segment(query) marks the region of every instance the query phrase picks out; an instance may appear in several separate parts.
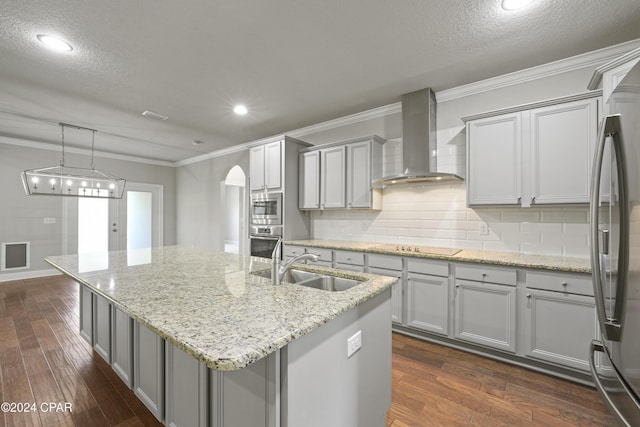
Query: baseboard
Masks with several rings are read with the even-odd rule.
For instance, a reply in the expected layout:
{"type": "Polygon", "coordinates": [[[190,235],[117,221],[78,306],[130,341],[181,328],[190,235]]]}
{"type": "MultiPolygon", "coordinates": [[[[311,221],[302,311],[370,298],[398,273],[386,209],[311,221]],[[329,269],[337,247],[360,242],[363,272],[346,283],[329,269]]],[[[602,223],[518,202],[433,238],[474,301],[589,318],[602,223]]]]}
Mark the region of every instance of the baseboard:
{"type": "Polygon", "coordinates": [[[47,270],[26,271],[15,273],[4,273],[0,274],[0,282],[4,282],[36,278],[51,276],[61,275],[62,274],[59,270],[53,269],[45,269],[47,270]]]}

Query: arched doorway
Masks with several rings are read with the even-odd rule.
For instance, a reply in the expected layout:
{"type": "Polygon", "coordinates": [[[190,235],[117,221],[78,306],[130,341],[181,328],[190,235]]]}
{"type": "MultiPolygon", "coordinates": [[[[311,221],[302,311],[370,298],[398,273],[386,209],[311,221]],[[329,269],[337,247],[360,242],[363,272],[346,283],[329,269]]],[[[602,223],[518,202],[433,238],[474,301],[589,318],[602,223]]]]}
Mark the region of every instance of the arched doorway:
{"type": "Polygon", "coordinates": [[[224,183],[225,190],[223,203],[225,207],[224,212],[225,221],[223,234],[224,244],[224,251],[228,253],[241,254],[245,253],[246,238],[247,234],[246,229],[246,201],[245,197],[246,175],[240,166],[236,165],[229,170],[226,176],[224,183]]]}

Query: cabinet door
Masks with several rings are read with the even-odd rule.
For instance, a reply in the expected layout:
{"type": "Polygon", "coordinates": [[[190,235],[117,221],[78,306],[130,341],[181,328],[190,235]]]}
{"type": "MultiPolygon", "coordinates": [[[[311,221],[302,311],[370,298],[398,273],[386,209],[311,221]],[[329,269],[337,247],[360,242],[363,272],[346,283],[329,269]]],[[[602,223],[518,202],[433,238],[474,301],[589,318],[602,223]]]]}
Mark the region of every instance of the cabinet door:
{"type": "Polygon", "coordinates": [[[114,305],[112,313],[112,367],[117,374],[130,389],[133,385],[132,369],[133,367],[133,320],[124,312],[119,308],[114,305]]]}
{"type": "Polygon", "coordinates": [[[265,180],[264,184],[267,190],[279,190],[282,186],[282,144],[280,140],[276,142],[270,143],[265,145],[264,158],[265,180]]]}
{"type": "Polygon", "coordinates": [[[448,296],[449,282],[448,277],[443,277],[409,273],[407,283],[407,316],[406,321],[408,326],[444,335],[448,335],[448,296]]]}
{"type": "Polygon", "coordinates": [[[346,170],[345,157],[346,149],[345,145],[321,150],[321,208],[346,208],[346,170]]]}
{"type": "Polygon", "coordinates": [[[531,204],[562,203],[589,203],[591,170],[597,135],[597,100],[593,98],[531,110],[531,204]]]}
{"type": "Polygon", "coordinates": [[[320,209],[320,151],[313,151],[311,152],[301,153],[299,157],[300,172],[299,173],[299,209],[320,209]]]}
{"type": "Polygon", "coordinates": [[[597,316],[593,297],[584,296],[565,293],[526,289],[526,304],[525,329],[527,347],[525,351],[527,356],[585,371],[589,371],[589,354],[588,343],[598,336],[597,316]]]}
{"type": "Polygon", "coordinates": [[[372,203],[371,170],[371,140],[347,145],[347,208],[370,208],[372,203]]]}
{"type": "Polygon", "coordinates": [[[94,348],[97,353],[110,364],[111,362],[111,306],[105,298],[94,293],[94,348]]]}
{"type": "Polygon", "coordinates": [[[79,318],[80,328],[80,334],[83,339],[93,347],[93,294],[85,285],[79,285],[80,297],[80,314],[79,318]]]}
{"type": "Polygon", "coordinates": [[[175,427],[204,427],[208,425],[207,414],[207,391],[208,371],[206,367],[195,358],[168,342],[165,342],[166,366],[165,376],[166,380],[166,416],[165,425],[175,427]]]}
{"type": "Polygon", "coordinates": [[[508,205],[520,204],[521,198],[521,148],[522,144],[521,117],[520,112],[471,121],[467,126],[468,150],[468,205],[489,205],[493,204],[508,205]]]}
{"type": "Polygon", "coordinates": [[[484,283],[461,280],[456,280],[455,291],[455,312],[454,316],[455,332],[455,338],[514,353],[516,349],[516,287],[512,286],[484,283]]]}
{"type": "Polygon", "coordinates": [[[136,395],[158,420],[162,421],[164,417],[164,340],[155,333],[139,323],[135,321],[134,326],[134,391],[136,395]]]}
{"type": "Polygon", "coordinates": [[[250,187],[251,191],[258,190],[263,190],[265,187],[265,146],[258,146],[250,149],[250,187]]]}
{"type": "Polygon", "coordinates": [[[370,267],[369,269],[369,273],[377,275],[396,277],[398,277],[398,281],[391,289],[391,320],[395,323],[402,323],[403,291],[403,286],[402,271],[370,267]]]}

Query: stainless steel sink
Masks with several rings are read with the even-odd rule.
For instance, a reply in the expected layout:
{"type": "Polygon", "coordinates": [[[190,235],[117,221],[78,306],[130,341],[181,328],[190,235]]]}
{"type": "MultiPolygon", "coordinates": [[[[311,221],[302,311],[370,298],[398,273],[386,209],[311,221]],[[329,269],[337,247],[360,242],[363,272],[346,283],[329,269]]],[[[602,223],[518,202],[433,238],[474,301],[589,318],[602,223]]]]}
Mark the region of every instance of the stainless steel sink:
{"type": "MultiPolygon", "coordinates": [[[[336,276],[326,275],[294,269],[290,269],[285,274],[281,281],[311,288],[334,292],[347,290],[363,282],[360,281],[336,276]]],[[[270,278],[270,271],[266,270],[252,273],[262,277],[270,278]]]]}
{"type": "Polygon", "coordinates": [[[315,278],[308,279],[304,281],[295,284],[316,289],[334,292],[344,291],[352,288],[363,282],[357,280],[333,276],[326,276],[322,275],[315,278]]]}

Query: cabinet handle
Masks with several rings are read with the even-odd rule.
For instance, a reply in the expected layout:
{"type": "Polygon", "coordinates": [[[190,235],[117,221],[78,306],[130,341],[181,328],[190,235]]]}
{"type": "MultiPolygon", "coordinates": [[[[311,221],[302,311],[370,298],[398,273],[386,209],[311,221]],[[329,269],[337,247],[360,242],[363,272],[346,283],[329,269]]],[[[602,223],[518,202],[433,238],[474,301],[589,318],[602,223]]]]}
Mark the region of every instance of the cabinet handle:
{"type": "Polygon", "coordinates": [[[351,258],[349,257],[347,257],[346,260],[351,260],[351,258]]]}
{"type": "Polygon", "coordinates": [[[518,196],[517,199],[517,204],[521,204],[522,197],[520,196],[518,196]]]}
{"type": "Polygon", "coordinates": [[[482,278],[484,279],[487,275],[487,273],[483,273],[485,272],[481,273],[482,278]]]}
{"type": "Polygon", "coordinates": [[[456,284],[455,287],[458,288],[461,286],[458,284],[456,284]]]}
{"type": "Polygon", "coordinates": [[[532,196],[531,199],[531,203],[534,204],[535,202],[536,197],[534,196],[532,196]]]}
{"type": "Polygon", "coordinates": [[[568,285],[566,281],[564,282],[563,282],[560,284],[564,287],[566,287],[568,285]]]}
{"type": "Polygon", "coordinates": [[[530,299],[532,296],[530,293],[527,293],[526,296],[526,298],[530,299]]]}

